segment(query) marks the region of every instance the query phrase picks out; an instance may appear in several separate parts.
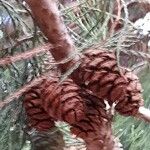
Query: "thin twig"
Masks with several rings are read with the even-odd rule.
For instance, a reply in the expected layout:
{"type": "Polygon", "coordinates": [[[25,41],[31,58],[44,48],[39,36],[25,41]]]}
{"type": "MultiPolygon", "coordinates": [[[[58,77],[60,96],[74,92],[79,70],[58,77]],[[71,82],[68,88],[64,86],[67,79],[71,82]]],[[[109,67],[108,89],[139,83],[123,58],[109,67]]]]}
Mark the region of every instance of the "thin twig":
{"type": "Polygon", "coordinates": [[[33,38],[35,37],[32,35],[30,35],[28,36],[17,39],[15,43],[13,45],[5,47],[2,49],[0,49],[0,51],[8,50],[9,49],[13,49],[18,46],[27,41],[32,39],[33,38]]]}
{"type": "MultiPolygon", "coordinates": [[[[121,70],[120,69],[120,54],[122,47],[121,46],[123,42],[124,42],[126,37],[125,38],[126,32],[126,31],[128,27],[127,24],[128,26],[128,19],[129,21],[128,16],[129,16],[127,6],[125,2],[123,1],[125,0],[121,0],[121,2],[123,6],[125,14],[125,19],[124,28],[122,29],[120,34],[119,37],[117,44],[116,52],[117,64],[121,74],[122,74],[121,70]]],[[[120,13],[119,15],[121,15],[120,13]]]]}
{"type": "Polygon", "coordinates": [[[44,45],[33,49],[32,50],[19,54],[21,53],[14,55],[16,56],[10,56],[3,58],[0,59],[0,66],[2,66],[10,64],[13,62],[17,62],[16,61],[28,59],[36,55],[37,54],[48,51],[52,48],[51,44],[48,43],[44,45]]]}
{"type": "Polygon", "coordinates": [[[53,73],[50,71],[44,74],[39,77],[38,77],[27,83],[15,92],[10,93],[4,100],[0,100],[0,110],[4,108],[9,104],[15,100],[16,100],[31,88],[34,86],[38,85],[39,84],[45,79],[47,79],[48,76],[49,78],[49,74],[53,73]]]}
{"type": "Polygon", "coordinates": [[[117,4],[117,15],[116,19],[113,23],[110,30],[110,35],[113,35],[114,33],[114,31],[116,27],[120,20],[121,16],[121,1],[120,0],[116,0],[117,4]]]}

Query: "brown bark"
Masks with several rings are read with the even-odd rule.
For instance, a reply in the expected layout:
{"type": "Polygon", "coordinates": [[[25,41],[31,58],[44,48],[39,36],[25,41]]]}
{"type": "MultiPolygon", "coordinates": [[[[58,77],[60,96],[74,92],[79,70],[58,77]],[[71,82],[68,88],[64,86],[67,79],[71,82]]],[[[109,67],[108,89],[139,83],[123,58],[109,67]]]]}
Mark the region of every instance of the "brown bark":
{"type": "MultiPolygon", "coordinates": [[[[26,1],[29,5],[32,11],[34,17],[40,28],[48,39],[51,44],[55,47],[50,50],[56,61],[61,61],[64,59],[65,59],[75,52],[75,48],[73,43],[64,24],[61,16],[58,10],[56,1],[54,0],[26,0],[26,1]]],[[[67,63],[66,63],[59,65],[62,70],[62,71],[66,71],[69,68],[70,64],[74,63],[74,61],[78,60],[78,57],[74,57],[74,58],[67,63]]]]}

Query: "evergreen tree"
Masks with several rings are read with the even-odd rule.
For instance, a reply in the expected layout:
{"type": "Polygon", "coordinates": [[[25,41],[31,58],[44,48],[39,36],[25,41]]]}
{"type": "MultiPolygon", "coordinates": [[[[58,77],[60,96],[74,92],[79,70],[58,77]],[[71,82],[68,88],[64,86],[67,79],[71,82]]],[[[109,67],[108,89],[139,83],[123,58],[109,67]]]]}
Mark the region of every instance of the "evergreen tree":
{"type": "MultiPolygon", "coordinates": [[[[10,1],[0,0],[0,49],[0,67],[0,115],[1,113],[0,122],[0,149],[8,150],[35,149],[61,149],[64,145],[62,134],[63,132],[67,147],[69,145],[74,145],[78,148],[85,144],[79,139],[73,139],[69,133],[69,127],[61,123],[58,128],[54,127],[48,132],[38,132],[32,129],[30,130],[27,125],[26,116],[24,111],[23,102],[25,94],[29,89],[38,85],[44,77],[43,75],[50,73],[57,72],[61,82],[67,78],[70,73],[77,68],[66,69],[63,64],[65,61],[58,63],[64,74],[60,76],[60,73],[52,56],[58,61],[60,61],[58,55],[57,60],[53,51],[49,52],[49,49],[53,49],[55,45],[55,38],[47,33],[46,38],[39,29],[34,21],[28,6],[24,1],[18,0],[8,0],[10,1]],[[47,40],[51,40],[51,43],[40,47],[37,47],[49,41],[47,40]]],[[[130,17],[138,19],[134,12],[129,10],[134,10],[134,6],[146,14],[150,9],[150,4],[147,2],[142,3],[136,2],[133,6],[133,3],[126,4],[122,1],[115,4],[116,1],[93,0],[75,2],[63,1],[63,3],[59,3],[59,7],[70,35],[80,53],[83,53],[85,49],[106,49],[116,51],[117,63],[118,67],[122,66],[129,67],[137,72],[144,89],[144,94],[145,106],[149,106],[148,98],[149,96],[149,87],[148,83],[149,79],[149,70],[148,65],[150,56],[147,49],[148,37],[137,38],[137,35],[133,26],[129,21],[133,21],[130,17]],[[122,15],[119,16],[119,11],[121,11],[122,15]],[[121,31],[117,28],[121,26],[121,31]]],[[[149,148],[149,127],[147,123],[118,116],[114,120],[116,122],[114,126],[115,135],[120,138],[122,144],[124,149],[135,150],[141,149],[148,150],[149,148]]],[[[96,103],[96,106],[91,107],[91,101],[87,100],[87,104],[91,110],[102,104],[96,103]]],[[[81,93],[81,98],[86,99],[90,97],[87,93],[81,93]]],[[[63,46],[56,43],[56,46],[63,46]]],[[[92,96],[92,100],[96,97],[92,96]]]]}

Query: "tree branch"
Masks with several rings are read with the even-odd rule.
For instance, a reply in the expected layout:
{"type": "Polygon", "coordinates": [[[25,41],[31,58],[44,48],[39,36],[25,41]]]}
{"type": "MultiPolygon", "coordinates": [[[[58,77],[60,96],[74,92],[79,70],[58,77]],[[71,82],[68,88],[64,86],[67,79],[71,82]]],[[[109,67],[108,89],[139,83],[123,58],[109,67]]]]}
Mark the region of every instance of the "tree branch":
{"type": "MultiPolygon", "coordinates": [[[[60,61],[67,57],[69,57],[74,53],[76,53],[74,45],[70,36],[69,35],[61,16],[57,7],[57,4],[55,0],[26,0],[32,11],[34,17],[40,28],[47,38],[48,38],[49,42],[55,47],[50,50],[52,54],[56,61],[60,61]]],[[[60,69],[61,67],[62,72],[66,71],[71,66],[78,60],[78,56],[76,54],[75,57],[70,61],[64,64],[59,65],[60,69]]]]}
{"type": "Polygon", "coordinates": [[[45,45],[38,47],[26,52],[19,54],[21,53],[14,55],[16,56],[10,56],[3,58],[0,59],[0,66],[7,65],[17,61],[22,60],[28,59],[36,55],[37,54],[48,51],[49,50],[52,48],[51,44],[45,44],[45,45]]]}

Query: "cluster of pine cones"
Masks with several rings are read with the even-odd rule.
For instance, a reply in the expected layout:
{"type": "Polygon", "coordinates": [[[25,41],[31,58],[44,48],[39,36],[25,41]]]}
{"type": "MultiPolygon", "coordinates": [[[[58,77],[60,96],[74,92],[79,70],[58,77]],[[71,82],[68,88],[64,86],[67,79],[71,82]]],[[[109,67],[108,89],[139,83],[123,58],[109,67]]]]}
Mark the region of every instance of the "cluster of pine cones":
{"type": "Polygon", "coordinates": [[[28,127],[33,128],[39,131],[47,132],[51,128],[55,127],[55,121],[64,121],[68,123],[71,127],[71,132],[85,141],[88,150],[114,150],[114,137],[112,134],[111,126],[113,114],[113,111],[117,110],[116,111],[125,116],[135,116],[138,112],[139,107],[143,106],[142,91],[141,85],[137,76],[135,75],[129,70],[125,68],[119,68],[117,65],[117,61],[114,53],[106,51],[98,50],[88,50],[83,53],[80,66],[64,81],[61,84],[59,81],[59,77],[55,73],[53,77],[48,77],[43,80],[39,85],[34,87],[28,91],[25,95],[24,105],[28,119],[28,127]]]}

